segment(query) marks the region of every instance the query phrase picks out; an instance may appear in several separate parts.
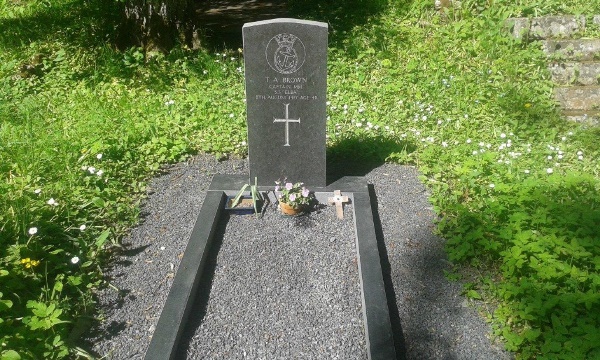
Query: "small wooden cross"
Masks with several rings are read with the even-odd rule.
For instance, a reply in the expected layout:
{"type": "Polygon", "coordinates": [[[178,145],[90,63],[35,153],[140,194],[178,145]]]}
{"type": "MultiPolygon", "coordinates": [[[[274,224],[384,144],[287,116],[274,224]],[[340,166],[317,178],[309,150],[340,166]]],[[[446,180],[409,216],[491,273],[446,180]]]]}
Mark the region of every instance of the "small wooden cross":
{"type": "Polygon", "coordinates": [[[334,205],[335,203],[336,209],[336,214],[338,219],[343,219],[343,204],[349,202],[349,200],[348,196],[342,196],[340,190],[335,190],[334,192],[334,196],[329,198],[328,199],[328,204],[330,205],[334,205]]]}

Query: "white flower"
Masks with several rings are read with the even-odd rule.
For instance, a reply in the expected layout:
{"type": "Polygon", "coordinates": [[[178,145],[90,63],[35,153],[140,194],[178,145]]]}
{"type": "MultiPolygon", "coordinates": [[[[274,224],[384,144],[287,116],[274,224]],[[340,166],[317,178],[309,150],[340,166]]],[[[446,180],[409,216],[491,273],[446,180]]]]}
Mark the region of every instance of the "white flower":
{"type": "Polygon", "coordinates": [[[29,235],[35,235],[37,232],[38,231],[37,227],[31,227],[28,231],[29,235]]]}
{"type": "Polygon", "coordinates": [[[103,170],[98,170],[96,174],[96,175],[100,177],[101,176],[103,175],[103,170]]]}
{"type": "Polygon", "coordinates": [[[548,174],[552,174],[553,173],[553,169],[551,168],[547,168],[546,171],[548,174]]]}
{"type": "Polygon", "coordinates": [[[348,110],[348,105],[346,104],[344,104],[343,107],[344,110],[348,110]]]}
{"type": "Polygon", "coordinates": [[[493,189],[494,187],[495,189],[495,184],[491,183],[490,182],[489,187],[493,189]]]}
{"type": "Polygon", "coordinates": [[[236,71],[240,73],[243,71],[242,68],[243,67],[238,67],[237,66],[236,71]]]}
{"type": "Polygon", "coordinates": [[[170,100],[164,103],[166,104],[164,105],[168,106],[172,105],[176,102],[174,100],[170,100]]]}
{"type": "Polygon", "coordinates": [[[466,142],[468,144],[470,144],[472,140],[471,139],[467,139],[466,142]]]}
{"type": "Polygon", "coordinates": [[[501,133],[500,136],[502,138],[506,138],[506,134],[505,133],[501,133]]]}
{"type": "Polygon", "coordinates": [[[553,157],[549,155],[548,157],[547,155],[547,159],[549,160],[552,160],[553,158],[553,157]]]}
{"type": "Polygon", "coordinates": [[[583,160],[583,156],[581,155],[579,155],[578,158],[578,160],[583,160]]]}
{"type": "Polygon", "coordinates": [[[59,204],[55,201],[55,199],[54,198],[50,198],[47,202],[48,205],[53,205],[55,206],[59,204]]]}
{"type": "Polygon", "coordinates": [[[94,174],[96,170],[95,167],[91,166],[88,168],[88,170],[90,174],[94,174]]]}
{"type": "Polygon", "coordinates": [[[96,158],[99,160],[101,160],[103,155],[104,154],[100,153],[96,155],[96,158]]]}
{"type": "Polygon", "coordinates": [[[559,154],[557,157],[559,160],[562,159],[563,159],[563,155],[559,154]]]}
{"type": "Polygon", "coordinates": [[[568,135],[571,135],[569,136],[573,135],[573,132],[569,132],[568,135]]]}
{"type": "Polygon", "coordinates": [[[86,229],[86,225],[84,224],[80,226],[79,229],[80,231],[84,231],[86,229]]]}
{"type": "Polygon", "coordinates": [[[235,57],[231,57],[230,59],[231,61],[235,61],[237,59],[235,57]]]}
{"type": "Polygon", "coordinates": [[[356,124],[357,127],[361,127],[362,126],[362,122],[361,124],[360,122],[356,124]]]}
{"type": "Polygon", "coordinates": [[[358,111],[360,113],[364,112],[364,108],[359,108],[358,111]]]}
{"type": "Polygon", "coordinates": [[[84,171],[87,171],[88,170],[88,166],[85,165],[80,168],[84,171]]]}
{"type": "Polygon", "coordinates": [[[77,256],[73,256],[75,257],[71,258],[71,260],[70,260],[72,264],[77,264],[80,260],[77,256]]]}
{"type": "Polygon", "coordinates": [[[208,72],[207,70],[203,70],[203,74],[205,75],[209,73],[208,72]]]}
{"type": "Polygon", "coordinates": [[[229,118],[233,118],[234,116],[233,112],[232,114],[231,112],[229,115],[229,118]]]}
{"type": "Polygon", "coordinates": [[[582,156],[583,154],[583,152],[582,151],[578,151],[577,154],[578,156],[582,156]]]}
{"type": "Polygon", "coordinates": [[[36,194],[40,194],[42,190],[38,188],[39,189],[35,189],[34,192],[36,194]]]}
{"type": "Polygon", "coordinates": [[[525,170],[524,171],[525,174],[529,174],[530,172],[531,171],[527,169],[525,170]]]}
{"type": "Polygon", "coordinates": [[[445,147],[449,146],[448,145],[448,143],[444,141],[443,143],[442,141],[442,146],[445,147]]]}
{"type": "Polygon", "coordinates": [[[242,146],[246,146],[247,143],[244,141],[242,141],[241,144],[242,146]]]}
{"type": "Polygon", "coordinates": [[[478,153],[477,149],[476,151],[475,149],[472,153],[473,155],[477,155],[478,153]]]}
{"type": "Polygon", "coordinates": [[[562,141],[566,141],[567,138],[563,136],[561,139],[562,141]]]}

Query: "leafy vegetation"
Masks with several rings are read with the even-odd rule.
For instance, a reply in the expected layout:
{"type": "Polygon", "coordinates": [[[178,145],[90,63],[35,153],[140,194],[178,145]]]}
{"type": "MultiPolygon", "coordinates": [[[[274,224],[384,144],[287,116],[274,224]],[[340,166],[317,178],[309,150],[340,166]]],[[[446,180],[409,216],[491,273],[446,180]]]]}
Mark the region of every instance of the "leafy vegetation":
{"type": "MultiPolygon", "coordinates": [[[[527,44],[508,36],[502,24],[507,17],[568,13],[598,14],[600,9],[591,1],[466,1],[443,16],[433,10],[433,0],[374,2],[363,12],[357,0],[350,11],[332,3],[328,10],[309,1],[292,7],[299,17],[327,21],[331,24],[328,90],[328,137],[331,159],[350,151],[369,159],[416,164],[440,218],[438,232],[446,239],[449,257],[456,265],[456,275],[473,273],[464,293],[484,305],[496,333],[519,358],[591,359],[600,357],[600,232],[600,199],[599,130],[565,122],[556,111],[545,60],[538,43],[527,44]],[[361,152],[354,149],[372,140],[379,146],[361,152]]],[[[111,2],[71,0],[50,2],[0,0],[0,283],[0,352],[2,359],[67,357],[85,354],[77,345],[77,328],[94,314],[94,289],[105,285],[101,270],[125,233],[136,221],[147,180],[166,163],[179,161],[196,152],[210,152],[221,157],[247,154],[242,58],[237,49],[191,51],[182,46],[167,55],[144,53],[135,47],[120,53],[111,47],[115,26],[111,2]]]]}

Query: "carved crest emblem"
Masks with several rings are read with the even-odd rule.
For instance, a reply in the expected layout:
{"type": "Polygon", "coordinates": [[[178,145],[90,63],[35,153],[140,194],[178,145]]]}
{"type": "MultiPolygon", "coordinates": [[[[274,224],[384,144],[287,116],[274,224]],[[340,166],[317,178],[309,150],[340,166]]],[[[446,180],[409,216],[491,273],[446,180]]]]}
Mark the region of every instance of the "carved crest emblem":
{"type": "Polygon", "coordinates": [[[266,58],[269,65],[272,69],[282,74],[290,74],[299,70],[304,63],[305,57],[305,48],[303,43],[296,35],[285,33],[281,33],[271,38],[266,48],[266,58]]]}

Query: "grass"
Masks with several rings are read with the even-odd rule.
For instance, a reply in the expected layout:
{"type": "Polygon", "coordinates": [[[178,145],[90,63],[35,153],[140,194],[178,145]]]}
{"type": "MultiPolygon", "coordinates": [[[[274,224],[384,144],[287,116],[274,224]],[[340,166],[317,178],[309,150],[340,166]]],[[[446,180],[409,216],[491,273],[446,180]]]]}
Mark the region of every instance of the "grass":
{"type": "MultiPolygon", "coordinates": [[[[417,165],[432,195],[431,200],[441,218],[438,227],[456,271],[448,276],[466,280],[464,295],[479,305],[499,337],[518,358],[588,359],[600,357],[600,235],[596,229],[600,221],[599,130],[564,122],[555,109],[549,77],[539,43],[525,44],[506,35],[501,24],[506,17],[567,13],[600,14],[598,6],[588,1],[495,1],[463,1],[462,8],[443,18],[433,11],[432,0],[371,2],[366,11],[349,12],[334,3],[319,6],[309,1],[291,8],[300,16],[331,23],[328,90],[328,156],[339,159],[362,143],[378,143],[377,151],[364,154],[370,159],[417,165]]],[[[129,228],[136,223],[147,181],[166,163],[180,161],[197,152],[210,152],[219,157],[246,155],[246,138],[242,56],[236,49],[192,51],[181,47],[166,55],[145,53],[135,48],[119,53],[110,45],[114,32],[112,5],[99,1],[61,0],[53,2],[0,0],[0,293],[0,352],[2,359],[84,357],[76,338],[86,319],[102,317],[94,311],[94,289],[107,285],[101,272],[129,228]]],[[[361,9],[363,2],[354,0],[352,9],[361,9]]]]}

